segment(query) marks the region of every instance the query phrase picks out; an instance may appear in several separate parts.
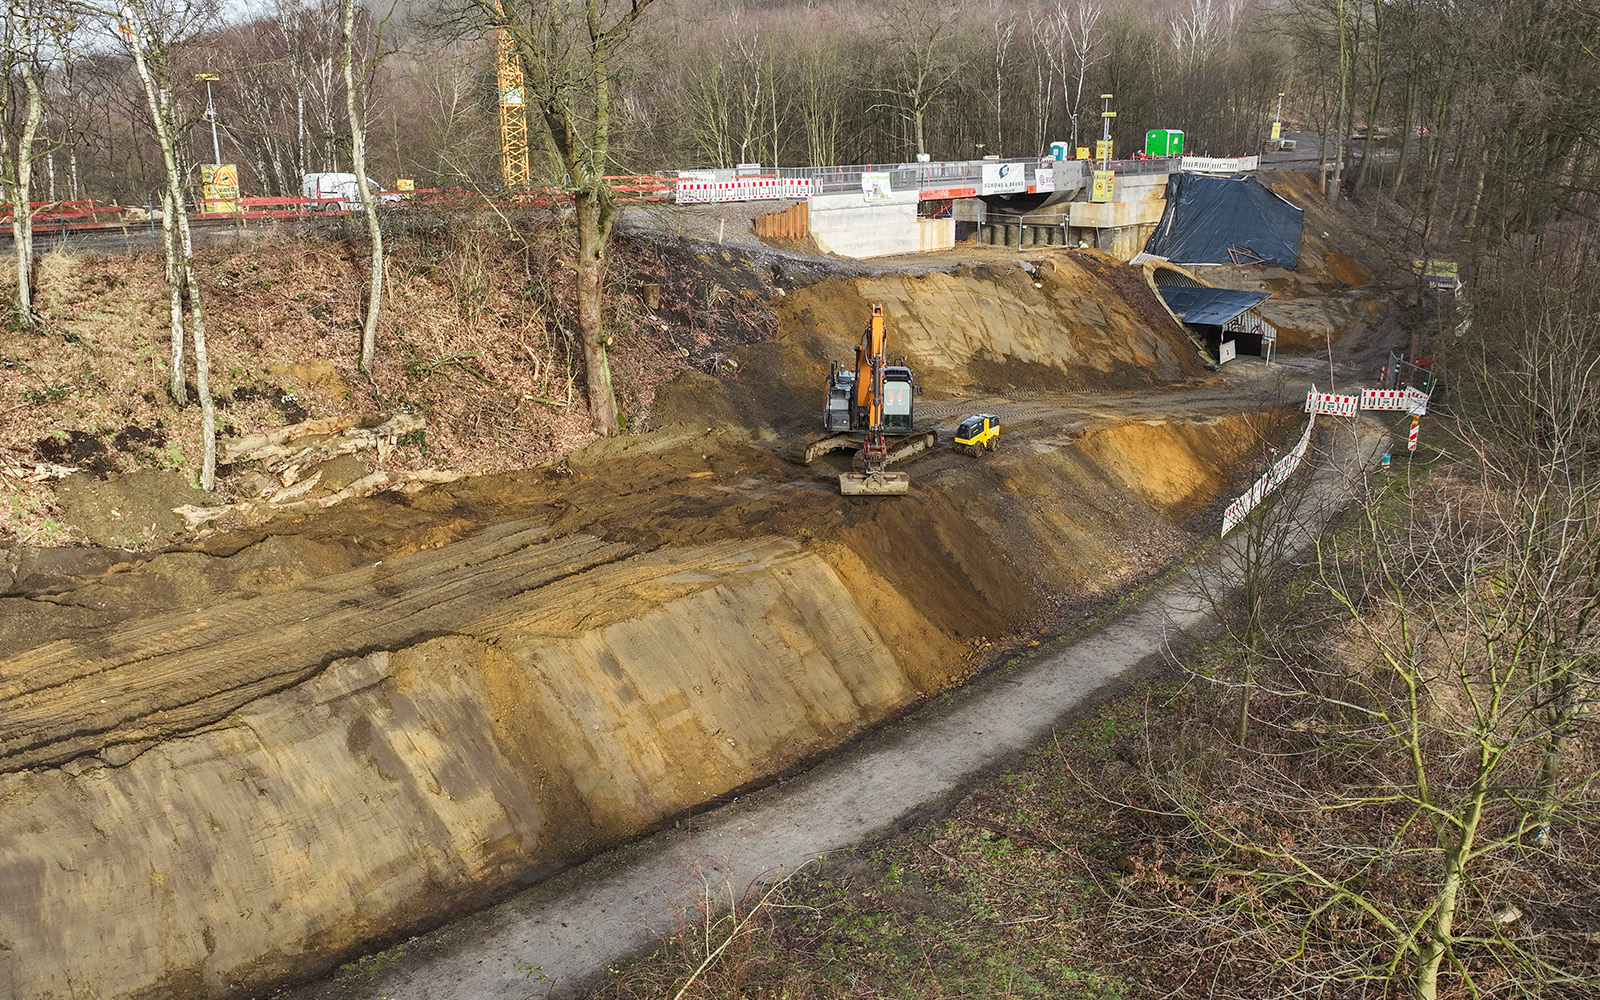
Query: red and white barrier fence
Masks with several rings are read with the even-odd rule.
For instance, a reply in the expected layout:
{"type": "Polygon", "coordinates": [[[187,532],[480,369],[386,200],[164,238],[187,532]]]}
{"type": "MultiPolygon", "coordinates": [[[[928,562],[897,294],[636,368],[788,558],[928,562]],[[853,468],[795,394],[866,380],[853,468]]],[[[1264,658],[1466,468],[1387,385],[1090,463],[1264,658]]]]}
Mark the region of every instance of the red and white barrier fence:
{"type": "Polygon", "coordinates": [[[1314,385],[1307,398],[1304,412],[1325,413],[1340,416],[1355,416],[1358,410],[1379,411],[1404,411],[1416,416],[1426,415],[1429,395],[1415,387],[1410,386],[1400,390],[1385,390],[1363,389],[1359,396],[1317,392],[1314,385]]]}
{"type": "Polygon", "coordinates": [[[1224,536],[1237,525],[1275,489],[1293,473],[1303,459],[1308,447],[1316,413],[1314,410],[1298,443],[1253,484],[1249,491],[1239,497],[1225,510],[1221,532],[1224,536]]]}
{"type": "Polygon", "coordinates": [[[1362,390],[1360,408],[1364,410],[1380,410],[1403,411],[1418,415],[1426,415],[1429,395],[1414,387],[1409,386],[1400,390],[1362,390]]]}
{"type": "Polygon", "coordinates": [[[1360,398],[1360,410],[1405,410],[1408,404],[1405,390],[1383,390],[1363,389],[1360,398]]]}
{"type": "Polygon", "coordinates": [[[811,178],[786,178],[766,176],[736,178],[724,181],[695,178],[680,178],[676,185],[676,202],[680,204],[735,202],[741,201],[805,199],[811,197],[811,178]]]}
{"type": "Polygon", "coordinates": [[[1336,416],[1355,417],[1359,409],[1362,397],[1359,396],[1317,392],[1314,385],[1306,398],[1305,412],[1313,414],[1324,413],[1336,416]]]}

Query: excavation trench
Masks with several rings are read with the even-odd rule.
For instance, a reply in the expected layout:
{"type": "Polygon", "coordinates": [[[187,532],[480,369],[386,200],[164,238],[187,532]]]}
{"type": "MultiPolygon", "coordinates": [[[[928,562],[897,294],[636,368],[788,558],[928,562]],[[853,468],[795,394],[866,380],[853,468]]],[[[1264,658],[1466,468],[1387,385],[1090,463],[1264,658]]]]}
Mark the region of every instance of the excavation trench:
{"type": "Polygon", "coordinates": [[[1015,437],[989,460],[942,453],[913,464],[913,495],[891,501],[842,501],[824,470],[795,467],[739,437],[682,426],[620,443],[547,471],[465,481],[406,503],[365,501],[251,538],[220,538],[208,551],[168,553],[11,600],[0,677],[0,892],[12,902],[0,917],[0,993],[65,998],[90,983],[99,997],[208,996],[316,975],[357,949],[421,930],[637,836],[690,808],[788,771],[980,669],[999,645],[1060,626],[1073,607],[1119,590],[1178,558],[1193,544],[1198,518],[1283,419],[1268,413],[1111,420],[1018,403],[1015,437]]]}
{"type": "MultiPolygon", "coordinates": [[[[1214,530],[1216,510],[1298,419],[1280,408],[1281,368],[1206,376],[1186,339],[1144,286],[1109,259],[1073,252],[961,265],[943,273],[885,273],[815,282],[774,297],[775,336],[733,349],[721,374],[686,373],[656,390],[650,433],[599,442],[532,470],[466,478],[409,496],[387,494],[222,532],[158,554],[77,550],[10,561],[11,594],[0,603],[0,940],[0,995],[115,1000],[216,997],[315,978],[351,956],[430,928],[640,837],[685,813],[792,772],[1019,650],[1067,630],[1097,605],[1172,566],[1214,530]],[[782,459],[795,435],[810,432],[827,362],[848,357],[868,302],[886,304],[893,352],[905,354],[928,390],[922,413],[947,445],[909,464],[911,494],[895,499],[840,498],[834,465],[799,466],[782,459]],[[949,430],[971,411],[998,412],[1006,426],[999,451],[975,459],[948,450],[949,430]]],[[[126,517],[138,492],[109,479],[84,487],[126,517]]]]}

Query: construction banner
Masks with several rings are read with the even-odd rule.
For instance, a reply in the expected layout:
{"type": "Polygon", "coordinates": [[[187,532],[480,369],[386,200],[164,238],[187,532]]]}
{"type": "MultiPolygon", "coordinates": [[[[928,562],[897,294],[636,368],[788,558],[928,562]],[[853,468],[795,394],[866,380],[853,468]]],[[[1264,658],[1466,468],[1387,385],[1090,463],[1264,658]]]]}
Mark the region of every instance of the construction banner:
{"type": "Polygon", "coordinates": [[[1028,190],[1025,165],[1017,162],[1007,162],[1001,163],[987,162],[982,165],[980,195],[1024,193],[1028,190]]]}
{"type": "Polygon", "coordinates": [[[202,199],[200,207],[203,214],[232,214],[236,211],[239,194],[237,167],[232,164],[201,165],[202,199]]]}
{"type": "Polygon", "coordinates": [[[1092,172],[1093,176],[1091,199],[1092,203],[1107,203],[1113,201],[1114,195],[1114,172],[1109,170],[1097,170],[1092,172]]]}
{"type": "Polygon", "coordinates": [[[885,201],[892,196],[891,178],[890,172],[867,172],[862,174],[861,182],[864,201],[872,202],[885,201]]]}

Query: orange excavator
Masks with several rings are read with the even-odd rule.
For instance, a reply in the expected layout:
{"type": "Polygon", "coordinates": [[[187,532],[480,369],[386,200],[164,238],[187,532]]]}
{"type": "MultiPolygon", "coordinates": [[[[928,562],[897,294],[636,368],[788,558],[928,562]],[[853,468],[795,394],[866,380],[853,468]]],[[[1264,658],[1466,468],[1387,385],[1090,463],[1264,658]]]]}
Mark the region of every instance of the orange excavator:
{"type": "Polygon", "coordinates": [[[823,454],[850,447],[859,447],[853,461],[854,471],[840,475],[841,492],[846,495],[894,495],[908,493],[909,479],[904,473],[888,471],[887,465],[933,448],[938,440],[932,430],[916,431],[914,424],[914,397],[921,392],[910,369],[902,363],[888,364],[885,320],[881,305],[874,305],[869,323],[855,349],[854,367],[833,363],[826,386],[823,415],[824,435],[796,445],[790,457],[807,465],[823,454]]]}

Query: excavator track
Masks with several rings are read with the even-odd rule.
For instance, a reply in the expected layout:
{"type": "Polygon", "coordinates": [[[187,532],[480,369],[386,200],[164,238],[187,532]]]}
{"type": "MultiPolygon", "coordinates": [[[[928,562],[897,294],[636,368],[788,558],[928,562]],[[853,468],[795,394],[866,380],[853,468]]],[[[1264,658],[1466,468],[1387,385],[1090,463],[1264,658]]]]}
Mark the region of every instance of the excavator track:
{"type": "MultiPolygon", "coordinates": [[[[798,464],[808,465],[824,455],[835,451],[854,449],[858,451],[855,463],[860,464],[859,450],[861,446],[860,435],[831,434],[794,442],[788,450],[788,459],[798,464]]],[[[908,459],[936,447],[938,434],[932,430],[925,430],[904,437],[891,439],[885,465],[908,459]]]]}
{"type": "Polygon", "coordinates": [[[893,439],[888,449],[885,464],[890,465],[906,460],[937,447],[937,433],[931,429],[914,433],[903,438],[893,439]]]}
{"type": "Polygon", "coordinates": [[[798,464],[808,465],[825,454],[848,448],[860,448],[859,436],[854,437],[846,433],[831,433],[820,436],[805,439],[791,443],[788,453],[789,460],[798,464]]]}

